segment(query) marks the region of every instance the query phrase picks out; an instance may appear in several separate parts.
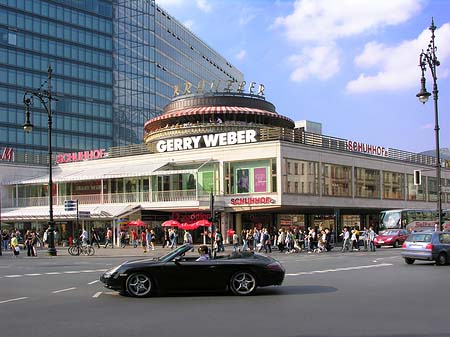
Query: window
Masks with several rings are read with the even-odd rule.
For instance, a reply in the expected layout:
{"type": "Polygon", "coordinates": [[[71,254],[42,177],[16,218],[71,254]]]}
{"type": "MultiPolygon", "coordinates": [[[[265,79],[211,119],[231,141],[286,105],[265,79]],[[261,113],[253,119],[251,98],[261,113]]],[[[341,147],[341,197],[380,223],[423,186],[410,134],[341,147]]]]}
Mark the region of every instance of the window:
{"type": "Polygon", "coordinates": [[[286,183],[290,186],[295,188],[291,189],[286,186],[286,193],[308,194],[317,195],[319,194],[319,175],[318,162],[312,162],[290,159],[286,159],[286,166],[289,167],[294,166],[294,174],[287,173],[287,179],[286,183]],[[304,170],[304,166],[308,166],[308,170],[304,170]]]}
{"type": "Polygon", "coordinates": [[[402,173],[386,171],[383,171],[383,199],[390,199],[403,200],[405,197],[405,175],[402,173]]]}
{"type": "Polygon", "coordinates": [[[330,164],[322,164],[322,192],[324,196],[331,196],[352,197],[352,169],[350,166],[346,166],[330,164]]]}
{"type": "Polygon", "coordinates": [[[354,172],[355,184],[355,197],[366,198],[380,198],[381,193],[380,192],[380,171],[371,169],[361,168],[356,167],[354,172]]]}

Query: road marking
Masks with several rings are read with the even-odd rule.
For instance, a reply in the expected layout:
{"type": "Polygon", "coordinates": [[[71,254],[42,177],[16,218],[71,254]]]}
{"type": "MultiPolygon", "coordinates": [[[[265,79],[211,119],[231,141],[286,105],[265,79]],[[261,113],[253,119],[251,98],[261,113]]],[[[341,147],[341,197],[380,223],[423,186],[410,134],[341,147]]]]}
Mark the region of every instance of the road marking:
{"type": "Polygon", "coordinates": [[[51,292],[54,294],[68,291],[78,289],[75,287],[70,287],[72,288],[68,288],[55,291],[51,292]]]}
{"type": "Polygon", "coordinates": [[[108,269],[95,269],[93,270],[85,270],[73,271],[75,270],[70,271],[54,272],[36,273],[22,274],[9,275],[1,276],[0,278],[17,278],[25,276],[33,276],[52,275],[72,274],[89,273],[104,272],[108,269]]]}
{"type": "Polygon", "coordinates": [[[19,297],[21,298],[17,298],[1,301],[0,300],[0,304],[11,302],[16,301],[27,299],[29,298],[27,297],[19,297]]]}
{"type": "Polygon", "coordinates": [[[99,297],[102,293],[103,292],[98,292],[96,293],[91,297],[95,298],[99,297]]]}
{"type": "Polygon", "coordinates": [[[321,270],[306,272],[292,273],[288,273],[285,275],[289,276],[293,276],[308,275],[324,273],[333,272],[343,271],[354,270],[366,269],[391,266],[394,264],[382,263],[384,264],[371,265],[367,265],[351,267],[338,268],[334,269],[321,270]]]}
{"type": "Polygon", "coordinates": [[[87,284],[91,285],[95,283],[99,282],[99,280],[95,280],[95,281],[90,282],[87,284]]]}

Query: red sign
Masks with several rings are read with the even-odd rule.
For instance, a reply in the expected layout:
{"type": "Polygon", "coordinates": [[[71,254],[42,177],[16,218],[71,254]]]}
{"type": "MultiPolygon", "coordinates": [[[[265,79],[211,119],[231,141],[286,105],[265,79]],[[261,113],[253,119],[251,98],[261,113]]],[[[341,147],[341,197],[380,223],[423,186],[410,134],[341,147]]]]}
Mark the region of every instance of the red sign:
{"type": "Polygon", "coordinates": [[[240,198],[231,198],[230,203],[233,205],[247,205],[266,204],[272,204],[276,202],[274,198],[268,197],[244,197],[240,198]]]}
{"type": "Polygon", "coordinates": [[[194,223],[200,220],[208,220],[211,214],[207,213],[195,213],[181,214],[177,212],[173,212],[171,218],[181,223],[194,223]]]}
{"type": "Polygon", "coordinates": [[[83,151],[71,153],[58,154],[56,157],[56,163],[60,164],[61,163],[76,162],[90,160],[103,158],[108,156],[108,154],[105,149],[99,149],[97,150],[83,151]]]}
{"type": "Polygon", "coordinates": [[[13,148],[4,148],[3,152],[1,153],[0,160],[5,161],[13,161],[14,159],[14,153],[13,148]]]}

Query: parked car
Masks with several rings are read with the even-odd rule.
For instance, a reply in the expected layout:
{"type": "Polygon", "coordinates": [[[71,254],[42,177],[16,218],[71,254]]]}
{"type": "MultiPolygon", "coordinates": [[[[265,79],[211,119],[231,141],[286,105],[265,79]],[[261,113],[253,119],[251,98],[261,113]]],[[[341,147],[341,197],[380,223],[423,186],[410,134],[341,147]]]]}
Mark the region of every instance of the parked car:
{"type": "Polygon", "coordinates": [[[407,264],[413,264],[415,260],[435,261],[437,265],[446,265],[450,260],[450,232],[432,231],[425,231],[423,232],[413,232],[402,245],[402,256],[407,264]]]}
{"type": "Polygon", "coordinates": [[[378,249],[382,246],[392,246],[396,248],[400,247],[410,234],[408,230],[404,229],[393,229],[391,230],[387,230],[379,233],[375,239],[374,240],[375,245],[378,249]]]}
{"type": "Polygon", "coordinates": [[[144,259],[126,262],[104,273],[100,278],[106,287],[137,297],[144,297],[152,295],[156,292],[207,291],[229,290],[236,295],[250,295],[259,287],[275,285],[281,285],[285,275],[285,269],[279,262],[268,256],[251,252],[234,252],[229,255],[218,255],[204,261],[198,261],[198,256],[191,253],[193,245],[185,244],[161,257],[152,259],[144,259]]]}

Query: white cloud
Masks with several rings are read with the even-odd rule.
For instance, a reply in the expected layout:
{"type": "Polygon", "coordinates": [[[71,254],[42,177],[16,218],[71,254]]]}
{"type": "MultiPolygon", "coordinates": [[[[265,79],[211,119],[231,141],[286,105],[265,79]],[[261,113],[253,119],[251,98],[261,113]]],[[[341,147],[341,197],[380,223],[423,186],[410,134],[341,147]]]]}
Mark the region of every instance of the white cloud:
{"type": "Polygon", "coordinates": [[[247,55],[247,51],[246,50],[242,50],[238,52],[235,56],[235,57],[237,60],[241,60],[245,59],[247,55]]]}
{"type": "Polygon", "coordinates": [[[406,21],[417,13],[421,8],[421,0],[368,0],[364,1],[360,0],[297,0],[294,5],[294,13],[285,17],[278,17],[275,21],[275,26],[279,25],[285,27],[287,36],[291,41],[308,41],[312,42],[321,41],[332,41],[341,38],[358,35],[363,33],[372,31],[382,27],[399,24],[406,21]]]}
{"type": "MultiPolygon", "coordinates": [[[[362,53],[357,56],[354,61],[357,66],[368,70],[375,69],[372,74],[361,73],[358,78],[349,82],[346,87],[347,91],[351,93],[357,93],[374,91],[393,90],[399,90],[416,87],[419,88],[420,82],[419,55],[422,49],[428,46],[432,34],[426,27],[419,36],[415,39],[402,42],[395,46],[389,46],[376,42],[371,42],[366,44],[362,53]]],[[[436,55],[441,64],[437,69],[439,79],[448,76],[449,70],[447,67],[447,62],[450,58],[450,46],[446,41],[450,41],[450,24],[446,23],[435,31],[436,39],[435,43],[438,48],[436,55]]],[[[429,77],[428,70],[426,76],[429,77]]]]}
{"type": "Polygon", "coordinates": [[[184,22],[183,25],[188,28],[188,29],[192,31],[194,26],[194,21],[192,20],[188,20],[184,22]]]}
{"type": "MultiPolygon", "coordinates": [[[[156,3],[163,8],[169,10],[176,8],[180,8],[185,6],[189,6],[191,5],[191,1],[183,0],[156,0],[156,3]]],[[[212,11],[212,7],[210,3],[206,0],[196,0],[196,4],[197,8],[206,13],[210,12],[212,11]]]]}
{"type": "MultiPolygon", "coordinates": [[[[295,81],[303,81],[311,76],[321,79],[327,79],[339,72],[341,62],[338,56],[342,54],[338,46],[338,40],[375,32],[387,26],[397,25],[406,21],[420,11],[423,0],[364,0],[297,0],[294,4],[294,11],[288,16],[276,18],[272,28],[280,27],[285,29],[286,38],[296,44],[301,45],[301,52],[291,57],[292,64],[296,64],[295,69],[291,75],[291,79],[295,81]],[[326,59],[315,60],[305,52],[312,50],[323,56],[323,51],[329,52],[326,59]]],[[[365,62],[377,63],[379,61],[366,58],[365,62]]]]}
{"type": "Polygon", "coordinates": [[[288,60],[289,64],[296,69],[291,73],[290,77],[292,81],[298,82],[306,80],[311,77],[315,77],[322,80],[325,80],[331,77],[338,72],[340,67],[339,60],[339,51],[334,44],[329,44],[316,47],[306,47],[302,49],[301,53],[290,56],[288,60]]]}
{"type": "Polygon", "coordinates": [[[157,5],[165,9],[168,9],[172,7],[181,7],[187,1],[183,0],[156,0],[157,5]]]}
{"type": "Polygon", "coordinates": [[[212,11],[212,7],[210,3],[207,2],[209,1],[203,0],[196,0],[197,7],[202,11],[206,13],[208,13],[212,11]]]}

